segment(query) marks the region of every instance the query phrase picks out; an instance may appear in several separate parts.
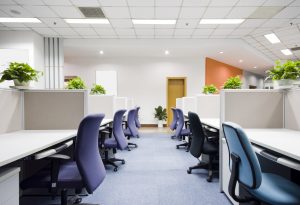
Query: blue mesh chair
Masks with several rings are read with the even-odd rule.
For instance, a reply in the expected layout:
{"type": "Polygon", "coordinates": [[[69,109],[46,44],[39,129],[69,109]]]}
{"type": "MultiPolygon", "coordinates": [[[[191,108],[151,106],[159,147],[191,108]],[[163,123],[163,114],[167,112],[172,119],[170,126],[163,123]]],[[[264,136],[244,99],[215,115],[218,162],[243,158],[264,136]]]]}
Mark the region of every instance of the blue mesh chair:
{"type": "MultiPolygon", "coordinates": [[[[176,110],[177,109],[172,107],[171,109],[173,114],[173,119],[170,125],[170,128],[173,132],[177,127],[178,115],[176,110]]],[[[171,138],[174,138],[175,136],[176,135],[172,135],[171,138]]]]}
{"type": "MultiPolygon", "coordinates": [[[[65,158],[61,155],[49,156],[50,159],[59,161],[57,169],[43,169],[36,174],[23,181],[21,184],[21,189],[36,188],[45,188],[50,190],[56,188],[62,189],[61,196],[61,205],[67,205],[67,189],[74,189],[78,192],[85,188],[89,194],[92,194],[95,189],[102,183],[106,175],[105,168],[99,153],[98,140],[99,125],[104,118],[104,114],[98,114],[96,115],[90,115],[84,118],[81,122],[78,129],[74,154],[75,161],[71,161],[63,162],[65,158]]],[[[78,202],[82,201],[80,200],[75,202],[78,202]]]]}
{"type": "Polygon", "coordinates": [[[139,114],[140,107],[135,108],[137,109],[135,118],[135,122],[136,126],[138,129],[141,128],[141,123],[140,125],[139,117],[138,112],[139,114]]]}
{"type": "MultiPolygon", "coordinates": [[[[178,108],[176,108],[177,116],[178,114],[178,119],[177,126],[175,132],[175,138],[183,140],[185,136],[189,136],[190,138],[191,133],[189,129],[184,129],[184,115],[182,110],[178,108]]],[[[189,148],[189,142],[187,142],[177,145],[176,146],[177,150],[178,149],[181,147],[186,147],[188,152],[189,148]]]]}
{"type": "MultiPolygon", "coordinates": [[[[139,134],[138,129],[137,129],[135,120],[137,109],[132,109],[128,111],[127,122],[127,127],[128,128],[124,129],[124,133],[128,140],[130,140],[131,137],[134,137],[139,138],[139,134]]],[[[133,143],[128,143],[128,145],[133,145],[131,146],[137,147],[137,144],[133,143]]]]}
{"type": "Polygon", "coordinates": [[[229,164],[231,171],[231,175],[229,185],[229,193],[235,201],[240,202],[240,203],[253,201],[257,203],[263,202],[272,205],[293,205],[300,204],[300,187],[294,183],[278,175],[270,173],[265,173],[261,172],[260,164],[254,151],[246,135],[241,127],[235,123],[225,122],[222,126],[227,143],[230,156],[231,159],[229,164]],[[250,197],[240,197],[235,194],[235,189],[237,182],[252,196],[250,197]]]}
{"type": "Polygon", "coordinates": [[[112,128],[113,136],[114,137],[105,139],[103,145],[105,149],[105,156],[104,163],[107,164],[114,166],[114,171],[116,171],[118,170],[118,166],[114,163],[117,161],[121,161],[123,165],[124,163],[125,165],[125,159],[109,158],[108,154],[108,150],[111,149],[112,149],[114,154],[115,154],[117,149],[122,150],[128,148],[128,143],[123,131],[122,123],[123,119],[123,116],[126,111],[125,109],[123,110],[118,110],[115,114],[113,120],[113,126],[112,128]]]}

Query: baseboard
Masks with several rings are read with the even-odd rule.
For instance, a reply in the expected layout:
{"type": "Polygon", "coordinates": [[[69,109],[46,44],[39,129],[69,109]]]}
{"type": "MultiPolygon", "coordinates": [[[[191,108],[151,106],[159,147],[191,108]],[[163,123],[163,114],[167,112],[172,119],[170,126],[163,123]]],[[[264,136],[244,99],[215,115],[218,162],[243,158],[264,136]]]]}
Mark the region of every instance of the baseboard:
{"type": "MultiPolygon", "coordinates": [[[[142,127],[157,127],[157,124],[141,124],[142,127]]],[[[167,124],[164,124],[163,127],[167,127],[167,124]]]]}

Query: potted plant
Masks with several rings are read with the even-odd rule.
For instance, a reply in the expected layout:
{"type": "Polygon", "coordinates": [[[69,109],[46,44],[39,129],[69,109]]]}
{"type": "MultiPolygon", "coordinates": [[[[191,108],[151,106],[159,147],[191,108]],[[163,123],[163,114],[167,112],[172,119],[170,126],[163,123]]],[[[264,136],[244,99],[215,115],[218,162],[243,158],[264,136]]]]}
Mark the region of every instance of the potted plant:
{"type": "Polygon", "coordinates": [[[69,81],[68,82],[66,88],[67,89],[86,89],[86,86],[84,82],[80,77],[75,77],[77,78],[74,78],[69,81]]]}
{"type": "Polygon", "coordinates": [[[241,89],[242,83],[242,82],[239,76],[234,76],[236,77],[231,77],[227,79],[223,86],[224,89],[241,89]]]}
{"type": "Polygon", "coordinates": [[[288,88],[292,87],[293,83],[300,77],[300,61],[296,61],[288,60],[284,63],[280,63],[282,62],[280,60],[276,60],[278,61],[275,61],[275,66],[271,69],[267,71],[266,70],[267,75],[266,80],[271,79],[272,79],[274,88],[288,88]]]}
{"type": "Polygon", "coordinates": [[[215,94],[219,91],[218,90],[215,85],[211,84],[212,85],[205,85],[203,88],[202,93],[207,94],[215,94]]]}
{"type": "Polygon", "coordinates": [[[2,72],[1,71],[2,76],[0,80],[0,83],[6,80],[13,80],[16,87],[17,86],[21,86],[28,87],[30,83],[30,81],[37,81],[40,76],[41,72],[35,70],[30,66],[26,63],[11,62],[9,65],[9,67],[2,72]]]}
{"type": "Polygon", "coordinates": [[[158,119],[158,127],[161,128],[163,127],[163,120],[164,122],[167,118],[167,113],[166,109],[161,106],[159,106],[156,108],[155,109],[154,117],[158,119]]]}
{"type": "Polygon", "coordinates": [[[96,84],[95,83],[91,89],[91,90],[90,94],[95,95],[99,95],[106,94],[106,91],[103,86],[96,84]]]}

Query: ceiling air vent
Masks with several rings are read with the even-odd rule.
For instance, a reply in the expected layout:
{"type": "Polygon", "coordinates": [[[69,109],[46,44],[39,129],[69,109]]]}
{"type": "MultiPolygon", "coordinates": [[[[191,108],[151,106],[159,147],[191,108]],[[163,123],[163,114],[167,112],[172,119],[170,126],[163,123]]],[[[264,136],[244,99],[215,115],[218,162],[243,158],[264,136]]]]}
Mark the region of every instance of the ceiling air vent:
{"type": "Polygon", "coordinates": [[[78,7],[85,17],[90,18],[106,18],[103,12],[100,7],[78,7]]]}

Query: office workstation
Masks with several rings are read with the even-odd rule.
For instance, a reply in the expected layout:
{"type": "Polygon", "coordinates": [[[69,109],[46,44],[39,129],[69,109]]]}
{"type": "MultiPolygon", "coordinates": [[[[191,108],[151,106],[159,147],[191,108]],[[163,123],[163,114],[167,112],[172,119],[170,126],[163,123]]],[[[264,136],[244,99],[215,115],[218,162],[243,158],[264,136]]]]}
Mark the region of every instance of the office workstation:
{"type": "Polygon", "coordinates": [[[300,52],[300,0],[173,0],[62,0],[0,0],[0,205],[86,204],[125,205],[172,205],[231,204],[292,205],[300,204],[300,52]]]}

